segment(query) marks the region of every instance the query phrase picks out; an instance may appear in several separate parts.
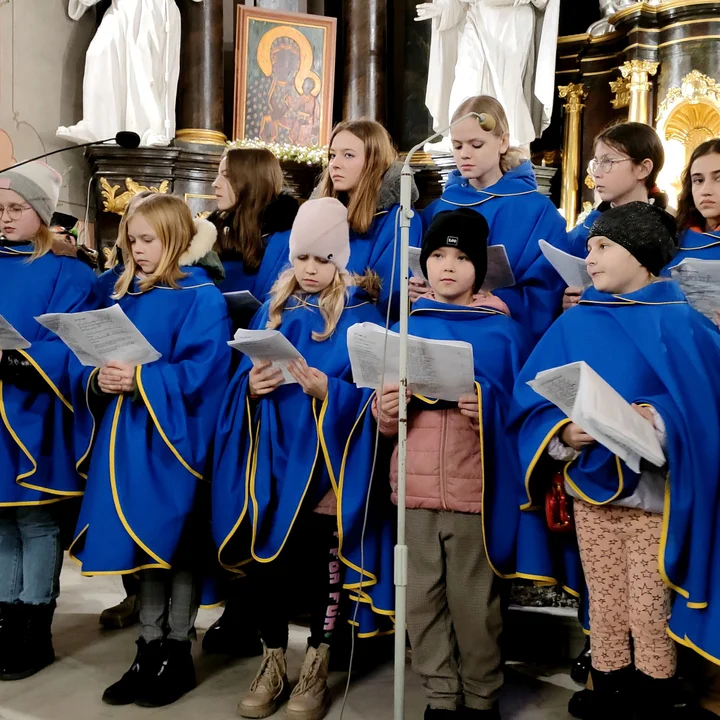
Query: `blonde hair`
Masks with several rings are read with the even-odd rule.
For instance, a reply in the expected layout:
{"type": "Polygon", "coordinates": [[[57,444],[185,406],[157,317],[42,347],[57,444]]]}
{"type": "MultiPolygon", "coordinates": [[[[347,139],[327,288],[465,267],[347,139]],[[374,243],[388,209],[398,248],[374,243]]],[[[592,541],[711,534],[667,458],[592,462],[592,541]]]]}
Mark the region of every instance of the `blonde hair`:
{"type": "Polygon", "coordinates": [[[47,254],[52,249],[53,245],[56,241],[55,235],[45,223],[41,221],[41,224],[37,232],[32,240],[33,246],[33,252],[27,262],[31,262],[47,254]]]}
{"type": "Polygon", "coordinates": [[[145,190],[139,192],[131,198],[126,207],[120,222],[118,233],[118,237],[109,252],[105,265],[106,270],[113,268],[120,262],[119,253],[119,238],[126,232],[127,220],[129,214],[136,205],[144,199],[154,194],[151,190],[145,190]]]}
{"type": "Polygon", "coordinates": [[[364,119],[341,122],[334,128],[331,138],[330,147],[339,133],[346,131],[351,133],[364,143],[365,157],[363,171],[357,186],[350,194],[340,193],[335,190],[329,172],[329,166],[325,171],[319,185],[319,197],[336,197],[348,206],[348,221],[352,230],[360,234],[367,233],[377,212],[378,198],[385,174],[397,159],[397,154],[388,131],[380,124],[371,120],[364,119]]]}
{"type": "Polygon", "coordinates": [[[284,178],[280,164],[273,153],[264,148],[236,148],[226,151],[226,170],[228,179],[236,199],[234,207],[230,210],[220,214],[220,220],[232,215],[232,232],[225,226],[218,224],[218,245],[221,251],[235,251],[240,253],[247,270],[254,271],[259,268],[263,258],[262,225],[263,213],[270,203],[277,199],[283,188],[284,178]]]}
{"type": "MultiPolygon", "coordinates": [[[[365,290],[372,300],[376,300],[379,294],[381,282],[379,276],[373,271],[368,270],[364,275],[350,274],[336,270],[332,282],[323,290],[319,293],[318,308],[326,323],[322,334],[313,330],[312,339],[321,342],[331,337],[336,329],[346,303],[350,286],[356,286],[365,290]]],[[[270,329],[276,329],[281,326],[283,312],[290,297],[298,292],[302,292],[301,287],[295,275],[293,268],[289,268],[282,273],[276,281],[270,291],[272,298],[269,308],[269,317],[266,327],[270,329]]]]}
{"type": "Polygon", "coordinates": [[[192,215],[186,203],[178,196],[159,194],[153,194],[127,208],[118,241],[118,248],[122,255],[124,269],[115,286],[114,299],[120,299],[128,292],[139,270],[132,253],[128,233],[129,222],[135,217],[141,216],[148,222],[161,241],[163,253],[155,271],[139,283],[140,290],[145,291],[157,284],[163,284],[173,288],[178,288],[177,281],[186,276],[180,269],[179,264],[180,257],[188,248],[196,232],[192,215]]]}
{"type": "MultiPolygon", "coordinates": [[[[480,95],[469,98],[462,103],[452,116],[452,123],[470,113],[486,114],[492,116],[495,121],[495,128],[490,133],[497,137],[509,135],[509,123],[504,108],[494,97],[486,95],[480,95]]],[[[517,167],[529,158],[521,148],[509,146],[505,153],[500,156],[499,165],[503,174],[517,167]]]]}

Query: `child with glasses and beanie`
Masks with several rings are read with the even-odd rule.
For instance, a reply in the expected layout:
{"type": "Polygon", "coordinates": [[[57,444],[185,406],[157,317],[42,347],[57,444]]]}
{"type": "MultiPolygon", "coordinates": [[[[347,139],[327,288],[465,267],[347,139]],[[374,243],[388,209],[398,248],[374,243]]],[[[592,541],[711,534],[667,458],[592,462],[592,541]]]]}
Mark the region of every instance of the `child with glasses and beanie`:
{"type": "MultiPolygon", "coordinates": [[[[632,718],[685,717],[674,707],[677,696],[675,638],[706,656],[720,657],[720,568],[713,556],[717,541],[720,454],[717,439],[720,428],[720,382],[717,378],[720,338],[713,324],[690,306],[677,284],[656,278],[675,251],[675,221],[667,212],[638,200],[606,211],[594,222],[587,241],[587,267],[594,285],[584,292],[576,309],[560,317],[537,346],[516,381],[510,431],[518,431],[521,462],[527,485],[520,537],[524,527],[538,522],[538,501],[544,493],[543,481],[547,476],[543,460],[553,459],[564,464],[565,490],[573,499],[579,553],[589,592],[592,651],[593,704],[585,718],[632,718]],[[527,385],[539,372],[583,360],[608,382],[654,429],[667,459],[666,467],[655,467],[644,460],[638,474],[527,385]]],[[[545,532],[546,559],[533,570],[538,575],[553,575],[551,541],[545,532]]]]}
{"type": "MultiPolygon", "coordinates": [[[[469,208],[437,213],[424,236],[420,260],[430,291],[414,303],[409,322],[409,334],[426,338],[469,342],[473,349],[475,386],[456,403],[413,396],[409,400],[407,453],[408,631],[413,652],[413,669],[421,676],[428,701],[425,720],[447,718],[499,719],[498,698],[503,679],[499,638],[502,628],[501,601],[497,576],[518,577],[514,547],[519,504],[513,494],[513,474],[520,483],[515,444],[504,430],[514,381],[530,349],[529,336],[520,324],[509,318],[504,302],[479,291],[487,270],[488,223],[481,214],[469,208]]],[[[371,408],[383,436],[396,437],[398,429],[399,386],[387,384],[371,408]]],[[[398,462],[396,447],[391,466],[392,498],[396,501],[398,462]]]]}
{"type": "Polygon", "coordinates": [[[51,627],[58,592],[63,553],[59,520],[61,502],[83,494],[83,481],[76,471],[72,448],[73,413],[68,372],[69,350],[57,337],[33,319],[46,313],[65,313],[88,309],[95,279],[89,267],[75,257],[75,248],[55,239],[49,227],[58,199],[63,178],[45,163],[35,162],[0,173],[0,315],[28,341],[29,347],[0,351],[0,578],[0,680],[16,680],[28,677],[54,661],[51,627]]]}

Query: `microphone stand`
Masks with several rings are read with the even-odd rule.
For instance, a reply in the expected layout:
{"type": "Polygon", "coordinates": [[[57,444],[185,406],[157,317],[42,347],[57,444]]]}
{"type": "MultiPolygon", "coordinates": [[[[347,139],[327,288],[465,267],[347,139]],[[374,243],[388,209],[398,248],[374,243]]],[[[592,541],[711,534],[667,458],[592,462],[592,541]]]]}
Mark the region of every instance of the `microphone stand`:
{"type": "Polygon", "coordinates": [[[402,168],[400,198],[400,310],[399,333],[399,406],[398,451],[397,522],[397,540],[394,553],[395,610],[394,695],[394,720],[405,720],[406,612],[408,549],[406,543],[406,471],[407,445],[408,331],[409,301],[409,245],[411,221],[415,214],[412,208],[412,183],[413,173],[410,166],[412,158],[425,144],[445,135],[456,125],[474,116],[481,125],[492,117],[472,112],[460,118],[444,129],[434,134],[411,149],[408,153],[402,168]]]}

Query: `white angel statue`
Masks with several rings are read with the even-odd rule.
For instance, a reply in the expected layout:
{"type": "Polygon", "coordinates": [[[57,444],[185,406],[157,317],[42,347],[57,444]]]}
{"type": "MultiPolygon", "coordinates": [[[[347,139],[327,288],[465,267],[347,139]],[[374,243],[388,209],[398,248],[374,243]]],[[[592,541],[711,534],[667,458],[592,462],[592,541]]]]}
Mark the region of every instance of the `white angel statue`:
{"type": "MultiPolygon", "coordinates": [[[[79,144],[108,138],[123,130],[137,132],[143,146],[166,146],[173,140],[175,133],[175,108],[180,65],[181,17],[174,0],[113,0],[87,50],[83,88],[83,119],[74,126],[57,128],[57,136],[79,144]]],[[[74,20],[79,20],[87,10],[101,0],[69,0],[68,14],[74,20]]]]}

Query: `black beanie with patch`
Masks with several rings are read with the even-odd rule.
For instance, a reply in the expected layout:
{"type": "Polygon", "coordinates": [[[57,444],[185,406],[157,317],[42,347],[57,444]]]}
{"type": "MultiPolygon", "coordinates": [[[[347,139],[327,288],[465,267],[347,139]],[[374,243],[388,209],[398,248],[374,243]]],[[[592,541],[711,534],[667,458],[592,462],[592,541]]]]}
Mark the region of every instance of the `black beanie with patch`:
{"type": "Polygon", "coordinates": [[[609,209],[600,216],[592,226],[588,238],[602,236],[623,247],[635,257],[648,271],[657,276],[673,257],[677,246],[677,227],[675,219],[667,212],[648,203],[636,201],[609,209]]]}
{"type": "Polygon", "coordinates": [[[467,255],[475,269],[475,290],[479,289],[484,282],[487,271],[487,243],[489,235],[489,226],[483,215],[476,211],[468,208],[460,208],[453,211],[444,211],[435,215],[423,238],[420,260],[421,269],[427,278],[427,260],[434,251],[442,247],[453,247],[467,255]]]}

